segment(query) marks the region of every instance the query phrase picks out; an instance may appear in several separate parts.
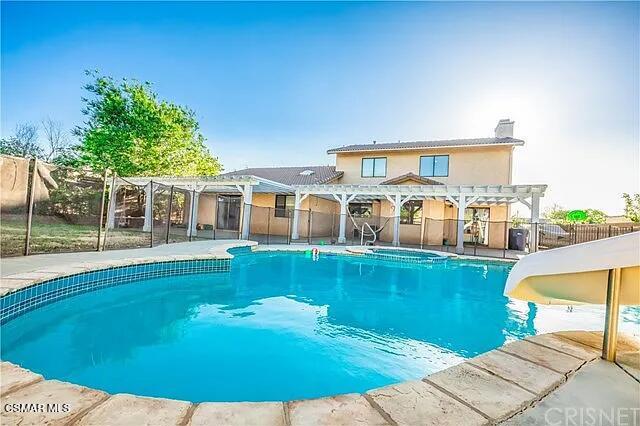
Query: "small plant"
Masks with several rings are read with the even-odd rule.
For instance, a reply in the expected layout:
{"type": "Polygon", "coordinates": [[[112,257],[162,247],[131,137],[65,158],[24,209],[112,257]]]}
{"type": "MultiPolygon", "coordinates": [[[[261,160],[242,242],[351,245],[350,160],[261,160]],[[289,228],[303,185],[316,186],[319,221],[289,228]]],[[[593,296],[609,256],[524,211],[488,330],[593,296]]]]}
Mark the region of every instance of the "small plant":
{"type": "Polygon", "coordinates": [[[517,214],[516,214],[511,218],[512,228],[514,229],[521,228],[526,222],[527,221],[523,218],[522,218],[517,214]]]}

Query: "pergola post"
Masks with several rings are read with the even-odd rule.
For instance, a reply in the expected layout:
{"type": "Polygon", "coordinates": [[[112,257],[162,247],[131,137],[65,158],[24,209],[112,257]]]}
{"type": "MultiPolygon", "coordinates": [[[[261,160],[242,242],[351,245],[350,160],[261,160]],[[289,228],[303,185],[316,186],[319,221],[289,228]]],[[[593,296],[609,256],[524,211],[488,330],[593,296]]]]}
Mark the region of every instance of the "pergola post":
{"type": "Polygon", "coordinates": [[[119,186],[116,181],[115,176],[112,181],[112,185],[110,193],[108,209],[107,216],[107,229],[114,229],[115,227],[116,198],[116,194],[119,186]]]}
{"type": "Polygon", "coordinates": [[[394,217],[393,240],[393,245],[398,247],[400,243],[399,239],[400,235],[399,236],[400,230],[400,217],[402,202],[401,198],[401,194],[397,193],[394,200],[394,217]]]}
{"type": "Polygon", "coordinates": [[[197,235],[198,208],[200,192],[194,190],[190,193],[189,214],[189,218],[187,232],[187,236],[190,238],[197,235]]]}
{"type": "Polygon", "coordinates": [[[153,211],[151,191],[153,191],[152,184],[150,181],[145,187],[144,191],[145,193],[145,211],[144,216],[143,231],[149,232],[151,231],[152,209],[153,211]]]}
{"type": "Polygon", "coordinates": [[[533,192],[531,198],[531,207],[530,205],[531,213],[530,225],[531,230],[530,243],[530,252],[536,252],[538,249],[538,240],[539,232],[538,228],[539,222],[539,213],[540,193],[533,192]]]}
{"type": "Polygon", "coordinates": [[[346,230],[347,208],[348,204],[347,199],[347,193],[342,193],[340,200],[340,217],[339,230],[338,243],[341,244],[346,243],[346,230]]]}
{"type": "Polygon", "coordinates": [[[340,204],[340,215],[338,244],[346,243],[346,222],[348,211],[348,207],[349,203],[355,199],[356,194],[349,196],[343,192],[339,198],[337,194],[331,194],[340,204]]]}
{"type": "Polygon", "coordinates": [[[242,226],[241,239],[248,239],[249,237],[251,221],[251,214],[252,200],[253,186],[249,184],[245,184],[242,191],[244,202],[244,207],[242,217],[243,219],[242,226]]]}
{"type": "Polygon", "coordinates": [[[464,194],[460,194],[458,200],[458,206],[457,225],[456,248],[456,254],[464,254],[464,215],[467,203],[466,202],[466,197],[464,194]]]}
{"type": "Polygon", "coordinates": [[[292,240],[299,240],[299,233],[298,229],[299,221],[299,212],[301,208],[301,202],[309,195],[307,194],[302,195],[299,189],[296,189],[295,193],[294,202],[294,210],[291,237],[292,240]]]}

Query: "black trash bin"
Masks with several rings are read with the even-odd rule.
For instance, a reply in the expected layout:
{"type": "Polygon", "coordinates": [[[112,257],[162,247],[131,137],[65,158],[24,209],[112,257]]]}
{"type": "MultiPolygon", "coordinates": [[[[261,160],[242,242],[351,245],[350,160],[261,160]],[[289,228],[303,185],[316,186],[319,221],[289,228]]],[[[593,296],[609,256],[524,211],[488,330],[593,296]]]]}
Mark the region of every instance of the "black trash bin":
{"type": "Polygon", "coordinates": [[[526,229],[517,228],[509,229],[508,248],[510,250],[525,251],[527,238],[529,231],[526,229]]]}

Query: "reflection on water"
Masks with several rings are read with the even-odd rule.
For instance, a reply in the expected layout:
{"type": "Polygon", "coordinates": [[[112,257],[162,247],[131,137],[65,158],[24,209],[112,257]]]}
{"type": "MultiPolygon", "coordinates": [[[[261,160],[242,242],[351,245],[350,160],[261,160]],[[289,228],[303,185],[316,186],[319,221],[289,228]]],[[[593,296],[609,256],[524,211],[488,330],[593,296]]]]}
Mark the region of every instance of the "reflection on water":
{"type": "MultiPolygon", "coordinates": [[[[381,260],[323,256],[317,262],[300,254],[268,253],[236,257],[231,272],[149,280],[82,295],[47,306],[10,322],[2,328],[2,357],[50,377],[111,391],[198,401],[242,401],[283,400],[321,396],[335,393],[358,392],[403,380],[415,379],[528,335],[563,329],[601,329],[605,312],[600,307],[578,307],[568,313],[565,307],[541,306],[503,298],[502,291],[508,271],[504,266],[454,263],[447,265],[401,265],[381,260]]],[[[637,332],[640,317],[638,309],[623,309],[621,328],[637,332]]]]}

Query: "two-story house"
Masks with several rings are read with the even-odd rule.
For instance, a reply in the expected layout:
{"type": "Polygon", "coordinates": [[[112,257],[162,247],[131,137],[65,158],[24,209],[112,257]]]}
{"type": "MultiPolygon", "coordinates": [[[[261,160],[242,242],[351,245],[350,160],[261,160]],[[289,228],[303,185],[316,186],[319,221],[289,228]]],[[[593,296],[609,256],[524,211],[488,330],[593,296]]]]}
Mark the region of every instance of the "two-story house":
{"type": "Polygon", "coordinates": [[[531,222],[538,222],[539,199],[546,189],[546,185],[512,185],[513,150],[525,143],[513,136],[514,121],[500,119],[492,137],[481,138],[350,145],[328,149],[327,153],[335,156],[335,166],[318,166],[251,168],[226,173],[216,177],[173,180],[166,178],[137,178],[142,185],[150,179],[172,185],[181,185],[191,200],[185,204],[184,217],[189,218],[189,235],[204,235],[208,232],[226,233],[244,238],[263,235],[284,236],[291,241],[323,241],[327,243],[346,243],[368,240],[394,245],[454,245],[460,253],[467,242],[494,248],[504,248],[507,241],[510,204],[521,201],[531,209],[531,222]]]}

